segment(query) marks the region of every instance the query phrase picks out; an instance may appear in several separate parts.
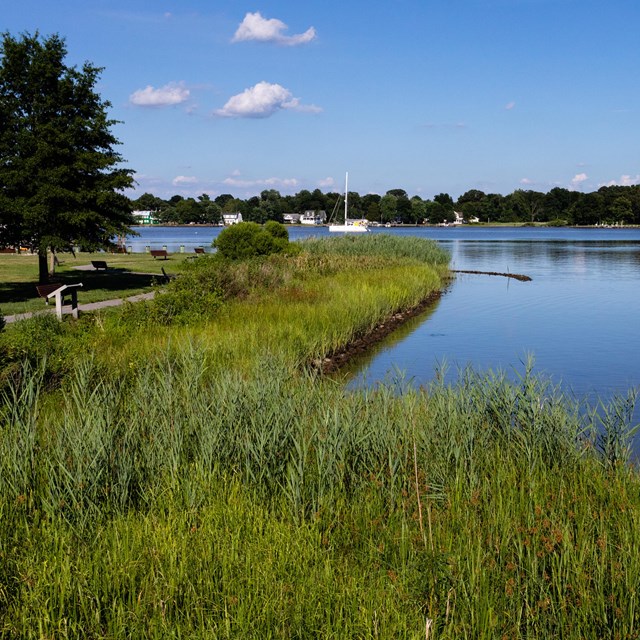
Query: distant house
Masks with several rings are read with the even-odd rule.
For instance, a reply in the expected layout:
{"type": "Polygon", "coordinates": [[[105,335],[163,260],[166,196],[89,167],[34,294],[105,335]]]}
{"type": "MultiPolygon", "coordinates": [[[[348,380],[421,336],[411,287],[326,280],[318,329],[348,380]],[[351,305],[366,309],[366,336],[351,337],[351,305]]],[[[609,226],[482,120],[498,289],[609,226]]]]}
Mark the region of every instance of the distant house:
{"type": "Polygon", "coordinates": [[[285,224],[296,224],[300,223],[301,214],[295,213],[287,213],[283,214],[283,220],[285,224]]]}
{"type": "Polygon", "coordinates": [[[141,210],[139,211],[133,211],[132,214],[135,220],[136,224],[144,225],[147,224],[155,224],[155,212],[150,210],[146,211],[141,210]]]}
{"type": "Polygon", "coordinates": [[[464,218],[462,213],[460,212],[454,211],[455,218],[453,222],[453,225],[462,225],[464,222],[464,218]]]}
{"type": "Polygon", "coordinates": [[[243,221],[242,214],[240,213],[232,213],[230,214],[223,214],[223,222],[224,226],[228,226],[239,223],[243,221]]]}
{"type": "Polygon", "coordinates": [[[326,212],[323,210],[313,211],[315,210],[307,210],[301,215],[300,220],[301,224],[305,225],[323,225],[326,221],[326,212]]]}

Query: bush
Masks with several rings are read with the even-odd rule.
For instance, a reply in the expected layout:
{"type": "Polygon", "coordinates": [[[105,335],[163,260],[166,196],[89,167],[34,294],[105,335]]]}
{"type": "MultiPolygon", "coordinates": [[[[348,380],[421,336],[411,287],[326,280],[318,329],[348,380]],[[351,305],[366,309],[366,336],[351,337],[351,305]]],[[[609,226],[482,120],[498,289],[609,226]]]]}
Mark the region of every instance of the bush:
{"type": "Polygon", "coordinates": [[[263,227],[253,222],[245,222],[233,225],[223,230],[212,244],[222,256],[230,260],[239,260],[276,253],[290,252],[290,245],[286,228],[281,224],[274,221],[269,221],[263,227]]]}
{"type": "Polygon", "coordinates": [[[31,318],[15,323],[10,332],[6,332],[5,342],[10,358],[14,360],[21,360],[25,358],[36,360],[51,356],[60,350],[61,345],[65,332],[65,325],[58,321],[54,314],[36,314],[31,318]]]}
{"type": "Polygon", "coordinates": [[[268,220],[264,226],[264,230],[275,238],[283,238],[288,241],[289,237],[287,228],[282,224],[278,222],[273,220],[268,220]]]}

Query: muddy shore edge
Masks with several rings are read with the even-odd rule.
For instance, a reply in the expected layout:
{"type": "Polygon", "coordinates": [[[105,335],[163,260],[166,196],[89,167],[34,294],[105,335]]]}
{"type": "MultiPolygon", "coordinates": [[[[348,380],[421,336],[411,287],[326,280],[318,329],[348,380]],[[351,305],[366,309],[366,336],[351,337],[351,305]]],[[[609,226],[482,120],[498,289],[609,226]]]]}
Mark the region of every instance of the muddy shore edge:
{"type": "Polygon", "coordinates": [[[353,358],[368,351],[371,347],[387,336],[409,319],[422,313],[434,302],[440,298],[446,287],[441,290],[434,291],[414,306],[405,310],[396,312],[377,325],[371,330],[359,336],[343,347],[327,355],[323,358],[314,360],[311,364],[312,369],[322,374],[330,374],[336,372],[353,358]]]}
{"type": "MultiPolygon", "coordinates": [[[[433,292],[426,297],[417,305],[411,308],[395,313],[377,325],[370,331],[357,337],[348,344],[322,358],[314,360],[311,364],[311,369],[323,374],[329,374],[334,373],[344,366],[353,358],[368,351],[372,346],[387,336],[409,319],[420,314],[428,308],[432,303],[440,298],[447,288],[447,282],[442,289],[433,292]]],[[[524,282],[532,281],[531,277],[521,274],[468,270],[451,270],[452,278],[454,273],[495,276],[511,278],[524,282]]]]}

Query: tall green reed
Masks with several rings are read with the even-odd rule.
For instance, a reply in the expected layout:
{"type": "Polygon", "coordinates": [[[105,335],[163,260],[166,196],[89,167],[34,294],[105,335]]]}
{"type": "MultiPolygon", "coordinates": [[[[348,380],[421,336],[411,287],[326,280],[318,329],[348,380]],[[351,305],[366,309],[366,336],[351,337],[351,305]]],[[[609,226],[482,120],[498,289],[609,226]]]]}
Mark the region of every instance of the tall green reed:
{"type": "Polygon", "coordinates": [[[620,465],[602,474],[602,452],[580,443],[588,417],[540,394],[549,391],[527,368],[519,381],[467,372],[451,386],[440,379],[422,390],[403,382],[351,394],[338,383],[298,370],[277,357],[266,358],[244,372],[216,368],[205,345],[179,343],[117,378],[94,361],[83,363],[57,393],[57,402],[41,406],[31,401],[41,379],[38,369],[16,381],[3,412],[3,446],[26,451],[19,464],[3,466],[1,507],[5,516],[0,541],[16,561],[3,569],[12,594],[4,599],[7,616],[23,620],[20,634],[37,623],[28,612],[46,606],[46,630],[74,636],[82,627],[139,634],[142,619],[160,636],[174,625],[230,636],[251,628],[251,618],[263,631],[276,625],[286,637],[310,632],[309,621],[326,632],[342,622],[352,633],[391,635],[391,618],[418,629],[417,619],[431,619],[434,637],[491,636],[540,637],[551,634],[597,638],[609,624],[627,634],[638,624],[630,588],[640,574],[635,529],[640,520],[636,477],[620,465]],[[242,559],[254,536],[262,541],[250,557],[280,576],[282,591],[260,614],[259,598],[269,598],[266,582],[242,559]],[[289,563],[274,565],[274,554],[285,558],[294,553],[314,564],[308,580],[289,563]],[[360,604],[341,566],[347,567],[372,599],[360,604]],[[321,622],[309,604],[318,600],[332,608],[332,621],[321,622]],[[219,525],[202,525],[213,504],[220,506],[219,525]],[[35,446],[21,447],[25,424],[35,446]],[[303,551],[294,546],[307,534],[313,537],[303,551]],[[63,619],[71,626],[66,630],[54,626],[63,619]],[[374,600],[386,601],[386,615],[374,600]],[[329,582],[341,585],[331,596],[329,582]],[[362,605],[366,620],[356,621],[362,605]]]}

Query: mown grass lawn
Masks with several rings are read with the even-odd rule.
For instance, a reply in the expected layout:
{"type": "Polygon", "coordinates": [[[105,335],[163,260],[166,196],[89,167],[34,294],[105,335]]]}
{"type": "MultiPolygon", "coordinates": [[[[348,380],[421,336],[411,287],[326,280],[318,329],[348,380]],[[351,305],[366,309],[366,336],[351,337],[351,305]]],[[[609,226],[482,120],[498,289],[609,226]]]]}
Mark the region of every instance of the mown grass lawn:
{"type": "MultiPolygon", "coordinates": [[[[81,282],[83,286],[79,293],[79,304],[125,297],[151,290],[163,267],[168,272],[176,272],[185,260],[194,258],[181,254],[173,254],[166,260],[155,259],[147,253],[129,254],[81,253],[75,254],[59,254],[59,263],[53,279],[63,284],[81,282]],[[102,260],[107,262],[108,270],[94,271],[91,266],[91,260],[102,260]]],[[[38,281],[38,264],[36,255],[0,254],[0,313],[7,315],[42,310],[45,306],[44,301],[38,297],[35,286],[38,281]]]]}

